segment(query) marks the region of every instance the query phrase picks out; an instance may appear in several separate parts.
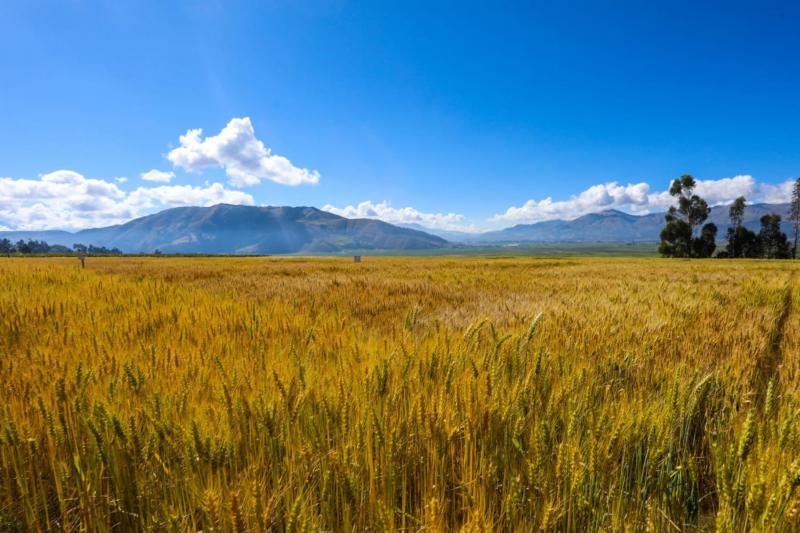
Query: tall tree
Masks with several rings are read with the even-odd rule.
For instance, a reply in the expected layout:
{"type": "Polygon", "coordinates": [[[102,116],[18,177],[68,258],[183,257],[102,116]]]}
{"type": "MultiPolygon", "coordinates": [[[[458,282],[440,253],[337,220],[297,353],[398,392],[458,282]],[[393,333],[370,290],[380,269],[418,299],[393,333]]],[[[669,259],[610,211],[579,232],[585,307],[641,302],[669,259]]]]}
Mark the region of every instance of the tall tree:
{"type": "Polygon", "coordinates": [[[760,220],[761,224],[761,229],[758,235],[758,245],[761,257],[769,259],[785,259],[791,257],[790,243],[786,234],[780,230],[781,216],[777,214],[773,213],[762,216],[760,220]]]}
{"type": "Polygon", "coordinates": [[[678,202],[677,212],[681,214],[691,226],[693,235],[695,231],[708,217],[711,210],[706,201],[694,193],[696,182],[694,178],[690,175],[684,175],[680,178],[674,180],[669,191],[671,195],[677,198],[678,202]]]}
{"type": "Polygon", "coordinates": [[[796,258],[798,239],[798,234],[800,231],[800,177],[798,177],[794,184],[791,202],[790,214],[789,218],[793,228],[794,238],[792,250],[792,259],[796,258]]]}
{"type": "Polygon", "coordinates": [[[666,226],[662,229],[660,236],[661,240],[659,247],[659,253],[665,257],[690,257],[692,252],[692,228],[687,222],[677,216],[675,208],[671,207],[666,214],[665,218],[666,222],[666,226]]]}
{"type": "Polygon", "coordinates": [[[729,215],[732,227],[737,228],[742,225],[746,204],[746,200],[744,196],[739,196],[731,205],[729,211],[729,215]]]}
{"type": "Polygon", "coordinates": [[[0,239],[0,254],[10,256],[10,255],[14,248],[10,240],[6,238],[2,238],[4,239],[0,239]]]}
{"type": "Polygon", "coordinates": [[[758,253],[756,242],[756,234],[743,225],[743,221],[746,205],[745,197],[741,196],[734,201],[729,210],[730,225],[727,232],[728,243],[725,252],[725,256],[732,258],[745,257],[757,257],[758,253]]]}
{"type": "Polygon", "coordinates": [[[702,226],[699,236],[695,237],[696,231],[707,219],[711,210],[706,201],[694,193],[697,181],[690,175],[684,175],[673,181],[669,193],[678,200],[678,205],[670,207],[665,217],[666,225],[661,233],[661,243],[658,250],[665,257],[710,257],[716,247],[715,240],[717,229],[713,223],[702,226]]]}
{"type": "Polygon", "coordinates": [[[712,256],[716,248],[715,240],[718,230],[717,226],[713,223],[708,223],[703,225],[699,237],[692,240],[693,248],[693,257],[707,258],[712,256]]]}
{"type": "Polygon", "coordinates": [[[27,254],[31,253],[30,247],[28,245],[24,240],[20,239],[15,245],[15,249],[17,253],[23,254],[27,254]]]}

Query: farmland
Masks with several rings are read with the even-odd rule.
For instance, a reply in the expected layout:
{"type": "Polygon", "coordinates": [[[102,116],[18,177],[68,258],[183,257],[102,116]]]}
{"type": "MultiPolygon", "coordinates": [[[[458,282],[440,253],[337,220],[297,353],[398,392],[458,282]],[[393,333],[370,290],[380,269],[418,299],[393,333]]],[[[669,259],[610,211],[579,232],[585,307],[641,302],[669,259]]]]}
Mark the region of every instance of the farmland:
{"type": "Polygon", "coordinates": [[[794,262],[601,258],[381,257],[355,264],[345,258],[90,258],[82,271],[74,258],[0,258],[0,531],[56,530],[293,531],[317,530],[569,530],[800,529],[800,283],[794,262]]]}

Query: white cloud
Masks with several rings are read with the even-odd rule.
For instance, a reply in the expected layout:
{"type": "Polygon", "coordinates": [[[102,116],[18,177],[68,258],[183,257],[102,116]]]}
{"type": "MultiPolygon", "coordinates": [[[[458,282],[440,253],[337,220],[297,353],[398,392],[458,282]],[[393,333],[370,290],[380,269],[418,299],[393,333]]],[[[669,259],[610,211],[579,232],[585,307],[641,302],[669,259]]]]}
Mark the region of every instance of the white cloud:
{"type": "Polygon", "coordinates": [[[753,200],[766,203],[790,203],[793,189],[796,179],[790,179],[776,185],[764,184],[760,184],[758,198],[753,200]]]}
{"type": "Polygon", "coordinates": [[[161,182],[168,183],[175,177],[175,173],[170,171],[163,171],[155,169],[152,169],[146,172],[145,172],[140,175],[141,179],[145,181],[157,182],[161,182]]]}
{"type": "MultiPolygon", "coordinates": [[[[595,185],[565,200],[554,201],[550,196],[542,200],[529,200],[519,207],[511,206],[503,213],[494,215],[488,221],[498,223],[530,223],[558,219],[571,220],[583,215],[609,209],[617,209],[637,214],[642,214],[654,211],[662,211],[675,203],[675,199],[669,195],[668,188],[662,191],[651,193],[649,184],[644,182],[622,185],[617,182],[608,182],[604,184],[595,185]]],[[[788,180],[777,185],[758,183],[751,175],[739,175],[734,177],[715,180],[697,180],[696,194],[701,195],[711,206],[729,204],[739,196],[745,196],[750,203],[784,203],[790,200],[794,180],[788,180]]]]}
{"type": "Polygon", "coordinates": [[[555,201],[550,197],[538,201],[534,200],[529,200],[520,207],[509,207],[505,213],[496,215],[489,220],[492,222],[535,222],[554,219],[570,219],[589,213],[607,209],[627,207],[635,211],[646,210],[649,202],[649,185],[646,183],[630,184],[623,186],[614,181],[603,184],[595,185],[566,200],[555,201]]]}
{"type": "Polygon", "coordinates": [[[154,208],[162,206],[208,206],[223,203],[245,205],[254,205],[253,197],[249,194],[238,191],[227,190],[221,183],[212,183],[204,187],[197,187],[189,185],[171,185],[148,188],[141,187],[128,194],[127,200],[131,203],[145,209],[154,208]]]}
{"type": "Polygon", "coordinates": [[[113,182],[87,178],[76,172],[68,170],[59,170],[33,179],[0,178],[0,225],[20,230],[61,229],[78,229],[122,223],[155,209],[191,205],[212,205],[217,203],[254,204],[253,196],[239,191],[228,190],[220,182],[202,186],[181,185],[149,187],[140,187],[131,192],[123,191],[113,182]]]}
{"type": "Polygon", "coordinates": [[[115,181],[118,183],[123,184],[127,182],[129,178],[125,177],[115,177],[114,180],[115,181]]]}
{"type": "Polygon", "coordinates": [[[731,202],[739,196],[751,197],[758,196],[760,185],[756,183],[755,179],[749,175],[738,175],[734,177],[715,180],[698,180],[695,193],[701,196],[711,205],[717,205],[731,202]]]}
{"type": "Polygon", "coordinates": [[[296,167],[286,157],[275,155],[256,137],[249,117],[233,118],[216,136],[202,137],[202,129],[189,129],[185,135],[180,136],[180,146],[170,151],[167,157],[175,166],[193,172],[215,167],[220,167],[224,169],[232,185],[239,187],[258,185],[264,178],[283,185],[317,184],[320,177],[318,171],[296,167]]]}
{"type": "Polygon", "coordinates": [[[478,231],[474,226],[463,225],[464,216],[456,213],[427,213],[421,212],[412,207],[397,208],[391,207],[387,201],[376,203],[369,201],[364,201],[355,206],[351,205],[341,208],[330,205],[324,205],[321,209],[347,218],[364,218],[377,219],[393,224],[414,223],[432,229],[464,231],[478,231]]]}

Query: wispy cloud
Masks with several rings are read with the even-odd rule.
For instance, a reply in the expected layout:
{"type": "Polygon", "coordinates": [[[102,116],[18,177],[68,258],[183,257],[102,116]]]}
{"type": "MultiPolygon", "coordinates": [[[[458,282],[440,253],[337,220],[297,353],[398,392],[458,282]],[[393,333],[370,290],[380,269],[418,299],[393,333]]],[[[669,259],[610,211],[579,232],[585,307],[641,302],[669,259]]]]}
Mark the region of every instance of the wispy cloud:
{"type": "Polygon", "coordinates": [[[218,167],[224,169],[232,185],[239,187],[258,185],[262,180],[269,180],[279,184],[292,186],[318,183],[320,178],[319,172],[295,166],[286,157],[272,153],[256,136],[250,117],[233,118],[217,135],[203,138],[201,129],[191,129],[179,138],[180,146],[170,151],[167,157],[175,166],[191,172],[198,172],[209,168],[218,167]]]}

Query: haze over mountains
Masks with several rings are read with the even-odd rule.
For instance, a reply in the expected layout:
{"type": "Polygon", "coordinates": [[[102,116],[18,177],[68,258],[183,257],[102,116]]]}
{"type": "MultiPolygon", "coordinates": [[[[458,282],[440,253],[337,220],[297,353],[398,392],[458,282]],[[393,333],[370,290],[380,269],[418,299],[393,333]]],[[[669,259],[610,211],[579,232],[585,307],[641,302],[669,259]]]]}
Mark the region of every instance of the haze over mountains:
{"type": "MultiPolygon", "coordinates": [[[[72,245],[76,243],[117,248],[129,253],[151,253],[156,250],[169,253],[238,254],[344,253],[350,251],[411,251],[439,249],[455,245],[494,245],[536,243],[603,242],[612,243],[657,242],[664,223],[664,212],[638,216],[614,210],[585,215],[570,221],[558,220],[518,225],[498,231],[479,233],[434,230],[411,224],[399,226],[372,219],[350,219],[311,207],[260,207],[219,204],[211,207],[182,207],[170,209],[119,225],[85,230],[74,233],[63,231],[22,231],[0,232],[0,238],[44,240],[50,244],[72,245]]],[[[783,218],[783,230],[790,234],[791,228],[788,222],[789,204],[755,204],[747,207],[744,222],[748,228],[758,231],[760,217],[769,213],[779,213],[783,218]]],[[[728,206],[713,207],[710,220],[719,227],[718,242],[724,238],[728,225],[728,206]]]]}

